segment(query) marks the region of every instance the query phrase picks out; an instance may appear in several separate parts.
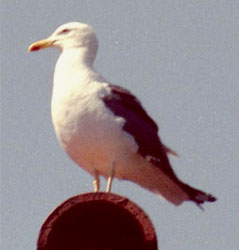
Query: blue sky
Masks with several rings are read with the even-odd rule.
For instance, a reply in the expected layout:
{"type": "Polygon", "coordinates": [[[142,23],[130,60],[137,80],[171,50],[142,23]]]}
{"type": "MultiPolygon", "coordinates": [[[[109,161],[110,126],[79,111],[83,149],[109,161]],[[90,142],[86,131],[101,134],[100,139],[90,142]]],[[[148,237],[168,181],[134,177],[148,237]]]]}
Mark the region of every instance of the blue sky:
{"type": "MultiPolygon", "coordinates": [[[[239,2],[227,0],[189,1],[156,1],[151,0],[133,1],[102,0],[60,1],[13,0],[1,2],[1,167],[1,249],[28,250],[35,248],[40,227],[50,212],[63,201],[77,194],[92,191],[92,177],[74,164],[66,155],[58,144],[51,121],[50,110],[53,71],[59,52],[55,50],[46,50],[35,53],[28,53],[27,48],[34,41],[48,37],[60,24],[72,21],[78,21],[91,24],[96,31],[100,45],[95,67],[110,82],[126,87],[139,97],[147,111],[159,125],[161,140],[179,153],[180,158],[170,158],[173,167],[180,178],[191,185],[212,193],[219,198],[214,204],[206,204],[204,213],[193,204],[186,203],[179,207],[174,206],[132,183],[113,181],[113,192],[126,196],[143,208],[150,217],[157,233],[160,250],[198,250],[225,249],[236,250],[239,244],[238,231],[239,224],[238,211],[239,203],[238,194],[239,186],[238,182],[239,172],[238,164],[239,132],[239,98],[238,70],[239,60],[239,2]]],[[[104,181],[103,188],[107,185],[104,181]]]]}

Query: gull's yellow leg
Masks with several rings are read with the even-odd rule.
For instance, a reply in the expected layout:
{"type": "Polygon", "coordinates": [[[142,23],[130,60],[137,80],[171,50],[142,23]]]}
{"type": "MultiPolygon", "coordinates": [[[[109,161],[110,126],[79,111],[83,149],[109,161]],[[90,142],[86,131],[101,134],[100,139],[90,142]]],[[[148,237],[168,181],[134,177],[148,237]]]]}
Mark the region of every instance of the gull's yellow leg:
{"type": "Polygon", "coordinates": [[[114,177],[115,169],[114,171],[115,164],[113,161],[111,167],[110,172],[107,183],[107,187],[106,192],[110,192],[111,191],[112,183],[114,177]]]}
{"type": "Polygon", "coordinates": [[[94,192],[99,192],[100,186],[100,181],[98,173],[95,173],[95,178],[93,182],[94,192]]]}

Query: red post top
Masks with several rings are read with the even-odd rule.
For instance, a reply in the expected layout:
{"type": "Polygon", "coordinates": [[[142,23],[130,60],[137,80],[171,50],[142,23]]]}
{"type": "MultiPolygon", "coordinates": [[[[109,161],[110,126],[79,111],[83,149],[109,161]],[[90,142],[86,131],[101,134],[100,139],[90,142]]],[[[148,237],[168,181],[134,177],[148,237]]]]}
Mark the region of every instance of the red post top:
{"type": "Polygon", "coordinates": [[[145,212],[134,203],[126,198],[115,194],[98,192],[99,193],[88,193],[76,196],[69,199],[64,202],[53,211],[48,217],[41,228],[37,244],[37,250],[98,250],[157,250],[157,238],[152,224],[145,212]]]}

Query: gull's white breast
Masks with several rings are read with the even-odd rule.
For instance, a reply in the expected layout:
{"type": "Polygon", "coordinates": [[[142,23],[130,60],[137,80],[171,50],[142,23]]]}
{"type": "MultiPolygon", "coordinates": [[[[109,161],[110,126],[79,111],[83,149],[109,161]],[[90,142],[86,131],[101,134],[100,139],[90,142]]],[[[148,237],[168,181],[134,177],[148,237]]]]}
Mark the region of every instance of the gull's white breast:
{"type": "MultiPolygon", "coordinates": [[[[59,142],[71,158],[78,164],[92,174],[94,174],[96,170],[107,178],[112,162],[117,162],[118,168],[125,167],[129,156],[137,151],[138,147],[133,137],[124,132],[122,128],[125,122],[123,118],[117,117],[107,108],[101,99],[109,90],[106,83],[96,82],[80,76],[71,79],[71,83],[64,81],[64,77],[59,80],[55,80],[52,99],[52,117],[54,126],[59,142]]],[[[119,168],[118,170],[118,177],[121,178],[119,168]]]]}

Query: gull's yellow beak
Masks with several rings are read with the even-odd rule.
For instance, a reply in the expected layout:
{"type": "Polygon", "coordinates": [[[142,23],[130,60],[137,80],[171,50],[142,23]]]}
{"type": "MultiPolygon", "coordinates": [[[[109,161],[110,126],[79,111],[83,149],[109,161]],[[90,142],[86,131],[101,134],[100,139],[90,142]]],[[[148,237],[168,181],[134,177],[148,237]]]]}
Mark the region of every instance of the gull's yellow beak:
{"type": "Polygon", "coordinates": [[[28,50],[29,52],[34,51],[40,50],[46,48],[51,47],[55,41],[47,40],[49,39],[43,39],[45,40],[41,40],[34,43],[29,46],[28,50]]]}

